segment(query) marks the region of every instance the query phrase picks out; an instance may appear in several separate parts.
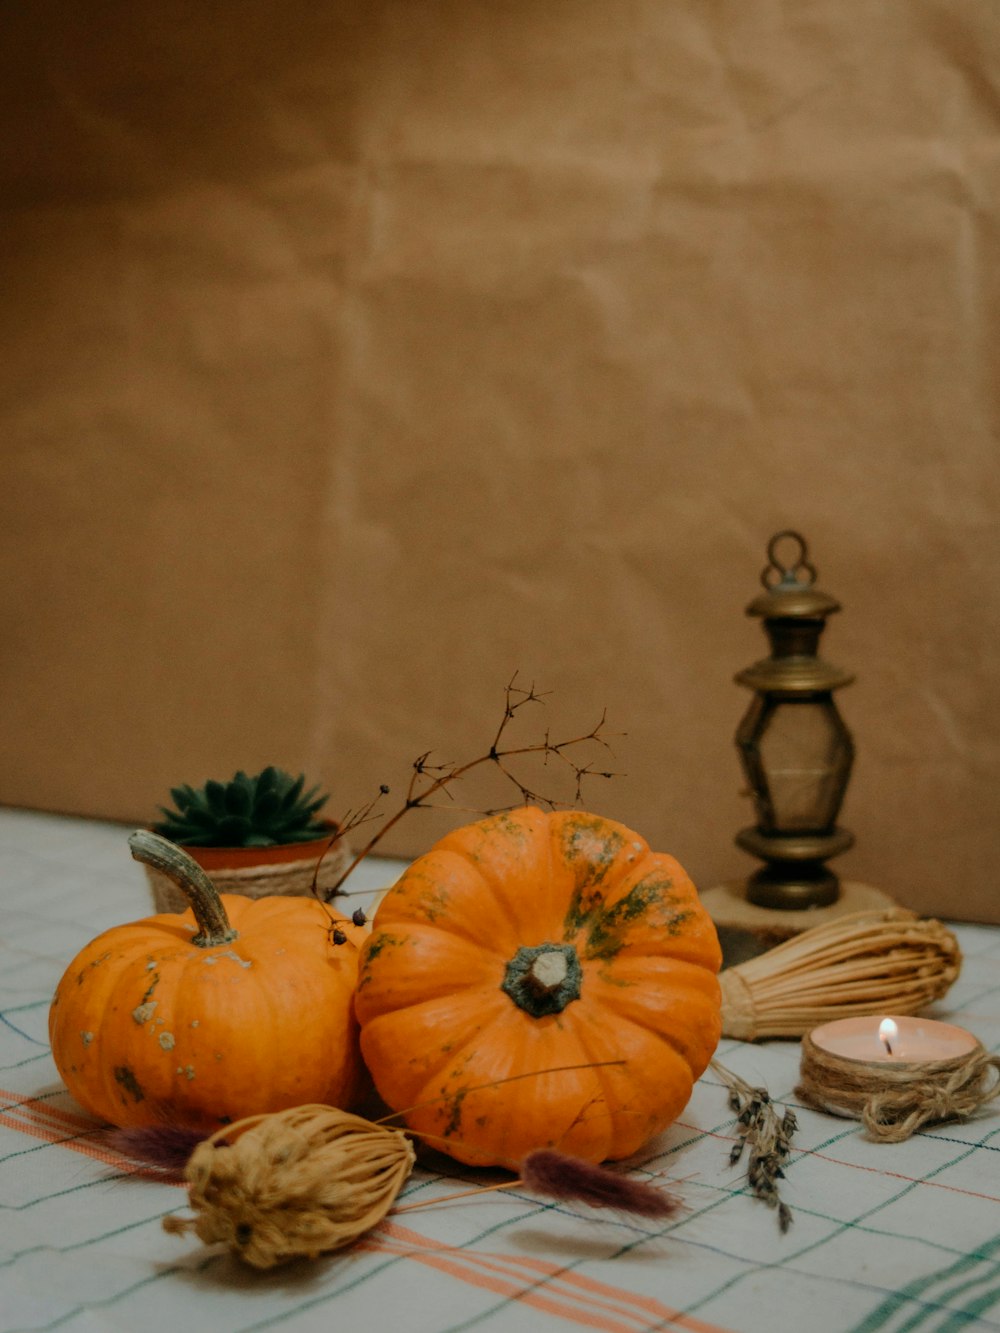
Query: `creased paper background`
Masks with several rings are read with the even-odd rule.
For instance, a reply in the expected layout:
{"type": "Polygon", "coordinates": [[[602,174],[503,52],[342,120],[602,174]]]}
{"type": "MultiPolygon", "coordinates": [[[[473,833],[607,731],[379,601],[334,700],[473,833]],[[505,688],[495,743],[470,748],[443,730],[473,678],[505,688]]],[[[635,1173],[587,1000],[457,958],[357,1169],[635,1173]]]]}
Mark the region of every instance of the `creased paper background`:
{"type": "MultiPolygon", "coordinates": [[[[860,751],[842,818],[859,842],[836,866],[925,911],[1000,920],[998,413],[1000,14],[992,0],[832,3],[581,0],[482,2],[107,4],[93,12],[42,0],[8,11],[2,54],[0,425],[4,463],[0,800],[138,821],[173,785],[272,761],[309,770],[332,788],[334,813],[361,802],[384,780],[401,792],[410,760],[428,747],[462,760],[489,744],[511,672],[553,691],[535,732],[587,730],[607,705],[620,778],[586,787],[587,801],[675,854],[703,887],[753,868],[731,838],[751,817],[731,739],[748,697],[731,675],[766,651],[759,627],[744,617],[771,533],[791,525],[807,534],[822,586],[845,604],[823,638],[824,655],[859,674],[838,700],[860,751]]],[[[447,816],[412,815],[388,849],[415,854],[447,827],[447,816]]]]}

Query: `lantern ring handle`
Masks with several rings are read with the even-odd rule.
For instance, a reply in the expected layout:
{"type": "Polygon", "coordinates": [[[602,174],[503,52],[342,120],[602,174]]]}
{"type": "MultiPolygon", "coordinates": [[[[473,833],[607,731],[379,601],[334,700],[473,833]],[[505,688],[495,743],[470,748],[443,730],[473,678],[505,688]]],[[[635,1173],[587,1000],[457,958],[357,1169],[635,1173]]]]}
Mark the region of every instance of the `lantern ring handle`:
{"type": "Polygon", "coordinates": [[[782,584],[794,584],[801,587],[810,587],[815,583],[817,576],[816,568],[808,559],[808,549],[806,541],[800,533],[794,530],[786,529],[775,534],[768,543],[767,552],[769,563],[761,573],[761,582],[766,589],[771,590],[782,584]],[[794,563],[786,564],[777,556],[777,545],[785,540],[794,542],[797,548],[794,563]]]}

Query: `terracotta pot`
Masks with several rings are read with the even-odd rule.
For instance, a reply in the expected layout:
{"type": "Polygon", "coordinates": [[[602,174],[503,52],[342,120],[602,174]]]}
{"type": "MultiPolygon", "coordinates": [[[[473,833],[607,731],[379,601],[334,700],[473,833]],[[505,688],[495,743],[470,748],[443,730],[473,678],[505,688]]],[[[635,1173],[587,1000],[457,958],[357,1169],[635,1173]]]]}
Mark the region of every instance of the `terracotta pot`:
{"type": "MultiPolygon", "coordinates": [[[[207,874],[219,892],[240,894],[253,898],[276,895],[307,896],[312,894],[313,878],[319,858],[323,858],[319,869],[318,886],[320,891],[333,885],[350,863],[350,849],[339,839],[326,850],[331,836],[337,832],[337,825],[330,821],[330,834],[311,841],[256,848],[183,847],[186,851],[207,874]]],[[[187,902],[174,883],[159,871],[145,866],[156,912],[184,912],[187,902]]]]}

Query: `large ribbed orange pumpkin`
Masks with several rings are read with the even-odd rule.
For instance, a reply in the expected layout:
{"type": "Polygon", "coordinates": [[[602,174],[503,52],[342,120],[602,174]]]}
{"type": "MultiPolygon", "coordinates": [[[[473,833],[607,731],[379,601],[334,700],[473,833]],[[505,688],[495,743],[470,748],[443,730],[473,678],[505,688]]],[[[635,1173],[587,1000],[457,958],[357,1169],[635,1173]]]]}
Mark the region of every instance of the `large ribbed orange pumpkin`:
{"type": "Polygon", "coordinates": [[[380,1094],[428,1143],[467,1163],[514,1166],[532,1149],[550,1147],[594,1161],[627,1157],[677,1118],[720,1037],[719,948],[716,932],[685,872],[672,857],[652,852],[641,837],[617,822],[577,811],[550,813],[529,807],[470,824],[448,835],[412,864],[380,904],[362,959],[355,1005],[362,1028],[362,1052],[380,1094]]]}
{"type": "Polygon", "coordinates": [[[360,943],[367,933],[338,918],[347,942],[337,947],[330,939],[331,916],[312,898],[219,896],[205,875],[184,852],[156,834],[141,831],[132,836],[133,854],[171,875],[192,899],[194,912],[157,915],[103,932],[77,955],[59,983],[50,1012],[49,1029],[54,1061],[71,1094],[88,1112],[119,1127],[168,1123],[209,1130],[245,1116],[317,1101],[345,1107],[357,1093],[363,1075],[352,1003],[360,943]]]}

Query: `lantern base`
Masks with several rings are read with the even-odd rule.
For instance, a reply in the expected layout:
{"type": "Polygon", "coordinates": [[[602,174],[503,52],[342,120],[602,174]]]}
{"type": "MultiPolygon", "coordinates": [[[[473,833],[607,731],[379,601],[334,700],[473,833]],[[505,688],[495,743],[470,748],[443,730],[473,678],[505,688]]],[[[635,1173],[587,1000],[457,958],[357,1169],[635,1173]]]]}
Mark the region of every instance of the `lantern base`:
{"type": "Polygon", "coordinates": [[[797,864],[772,865],[761,868],[746,881],[746,895],[749,902],[763,908],[796,911],[827,907],[837,902],[840,894],[840,878],[820,861],[797,864]]]}
{"type": "Polygon", "coordinates": [[[898,903],[886,892],[865,883],[841,880],[839,896],[831,905],[791,909],[778,909],[758,905],[748,899],[748,880],[734,880],[701,892],[699,896],[718,931],[725,967],[734,966],[760,954],[807,930],[852,913],[897,907],[898,903]]]}

